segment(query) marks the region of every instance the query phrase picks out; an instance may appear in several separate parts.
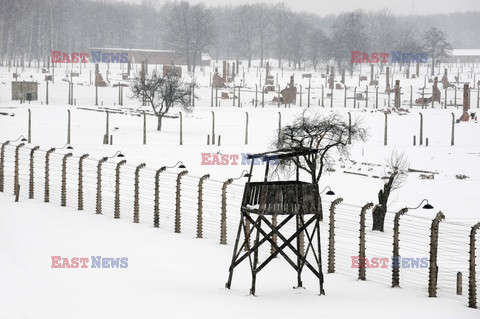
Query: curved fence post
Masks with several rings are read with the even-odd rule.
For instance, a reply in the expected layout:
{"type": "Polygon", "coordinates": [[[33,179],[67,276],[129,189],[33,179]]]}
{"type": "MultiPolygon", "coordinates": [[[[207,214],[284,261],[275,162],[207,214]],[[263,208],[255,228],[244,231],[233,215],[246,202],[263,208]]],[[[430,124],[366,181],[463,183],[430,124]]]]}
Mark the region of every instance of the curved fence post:
{"type": "Polygon", "coordinates": [[[45,165],[45,174],[44,193],[44,202],[48,203],[49,201],[50,190],[49,187],[49,168],[50,156],[55,150],[55,148],[51,148],[46,152],[45,165]]]}
{"type": "Polygon", "coordinates": [[[4,190],[4,158],[5,148],[10,142],[11,141],[7,141],[3,143],[0,148],[0,192],[3,192],[4,190]]]}
{"type": "Polygon", "coordinates": [[[400,255],[399,254],[399,225],[400,217],[406,213],[408,212],[408,208],[403,208],[395,214],[394,220],[394,224],[393,247],[393,253],[392,255],[394,260],[392,262],[392,287],[399,287],[399,281],[400,265],[398,261],[400,255]]]}
{"type": "Polygon", "coordinates": [[[209,173],[201,177],[199,181],[198,190],[198,201],[197,222],[197,238],[203,238],[203,182],[210,177],[209,173]]]}
{"type": "Polygon", "coordinates": [[[122,165],[126,164],[126,160],[121,160],[121,161],[117,163],[115,171],[115,189],[114,210],[114,218],[119,220],[120,216],[120,169],[122,165]]]}
{"type": "Polygon", "coordinates": [[[61,193],[61,206],[64,207],[66,206],[66,196],[67,198],[66,191],[66,179],[67,175],[66,170],[67,159],[73,155],[72,153],[68,153],[64,155],[62,159],[62,170],[61,193]]]}
{"type": "Polygon", "coordinates": [[[134,218],[133,222],[135,223],[139,223],[139,176],[140,170],[146,166],[146,165],[147,164],[143,163],[136,167],[135,173],[134,188],[134,209],[133,218],[134,218]]]}
{"type": "Polygon", "coordinates": [[[108,159],[108,157],[104,157],[98,161],[97,168],[97,179],[96,198],[96,214],[102,214],[102,199],[101,195],[102,191],[101,181],[102,173],[101,168],[103,163],[105,163],[108,159]]]}
{"type": "Polygon", "coordinates": [[[360,215],[360,225],[359,234],[360,232],[359,240],[360,238],[359,245],[359,275],[358,279],[363,281],[366,280],[365,256],[365,244],[366,246],[365,239],[365,219],[366,211],[371,208],[373,207],[373,203],[368,203],[362,207],[360,215]]]}
{"type": "Polygon", "coordinates": [[[15,147],[15,151],[14,170],[14,195],[16,196],[20,195],[18,194],[19,190],[19,149],[25,145],[25,143],[20,143],[15,147]]]}
{"type": "Polygon", "coordinates": [[[175,218],[175,233],[181,233],[181,208],[180,204],[181,190],[181,177],[187,174],[188,172],[189,171],[185,170],[179,173],[178,172],[176,183],[176,197],[175,218]]]}
{"type": "Polygon", "coordinates": [[[159,179],[161,173],[166,169],[165,167],[161,167],[161,168],[157,170],[155,176],[154,197],[154,227],[158,228],[159,226],[160,217],[159,202],[159,194],[160,190],[159,179]]]}
{"type": "Polygon", "coordinates": [[[469,251],[469,286],[468,290],[469,296],[469,308],[477,308],[476,279],[475,258],[476,260],[475,251],[475,241],[476,232],[480,226],[480,222],[471,228],[470,236],[469,251]]]}
{"type": "Polygon", "coordinates": [[[330,273],[334,273],[335,271],[335,238],[334,229],[335,229],[334,225],[335,221],[334,216],[336,206],[342,202],[343,198],[340,197],[331,202],[330,208],[329,225],[329,235],[328,258],[328,268],[327,272],[330,273]]]}
{"type": "Polygon", "coordinates": [[[228,185],[230,185],[233,181],[232,177],[223,183],[222,187],[221,212],[221,217],[220,240],[220,244],[227,244],[227,234],[226,217],[227,219],[226,212],[226,192],[228,185]]]}
{"type": "Polygon", "coordinates": [[[34,152],[39,149],[39,146],[36,146],[32,148],[30,152],[29,167],[29,199],[33,199],[34,197],[34,152]]]}
{"type": "Polygon", "coordinates": [[[429,276],[429,282],[428,287],[429,297],[436,297],[437,284],[438,274],[437,255],[438,247],[438,237],[439,223],[446,218],[442,212],[438,212],[435,218],[432,222],[431,227],[430,241],[430,245],[429,276]]]}
{"type": "Polygon", "coordinates": [[[83,210],[83,162],[89,155],[90,154],[85,154],[80,157],[79,162],[78,181],[78,210],[83,210]]]}

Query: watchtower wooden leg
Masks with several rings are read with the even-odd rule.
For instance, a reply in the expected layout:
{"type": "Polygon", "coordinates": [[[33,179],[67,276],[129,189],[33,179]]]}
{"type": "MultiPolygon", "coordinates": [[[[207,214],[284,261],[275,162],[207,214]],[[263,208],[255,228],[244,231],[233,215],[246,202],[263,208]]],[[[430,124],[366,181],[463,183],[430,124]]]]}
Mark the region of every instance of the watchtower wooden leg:
{"type": "Polygon", "coordinates": [[[257,216],[257,221],[255,225],[256,237],[254,245],[255,245],[254,256],[252,271],[252,285],[250,293],[255,296],[255,291],[256,279],[258,260],[258,247],[257,245],[259,241],[259,238],[261,226],[261,215],[257,216]]]}
{"type": "Polygon", "coordinates": [[[319,278],[320,295],[325,295],[325,292],[323,288],[324,278],[322,268],[321,249],[320,228],[320,221],[322,217],[321,215],[317,215],[317,218],[315,226],[316,230],[318,250],[318,260],[317,258],[318,264],[318,271],[320,275],[319,278]]]}
{"type": "MultiPolygon", "coordinates": [[[[303,287],[302,280],[301,281],[302,264],[301,257],[300,259],[301,247],[300,236],[298,236],[296,240],[297,246],[297,251],[299,252],[297,255],[297,288],[303,287]]],[[[297,233],[300,228],[300,217],[298,214],[296,217],[296,225],[297,233]]]]}
{"type": "MultiPolygon", "coordinates": [[[[237,234],[235,242],[232,260],[229,270],[229,275],[227,283],[225,285],[226,288],[230,289],[235,265],[234,266],[237,257],[237,253],[242,229],[244,226],[244,219],[242,214],[241,219],[238,228],[237,234]]],[[[247,234],[245,234],[245,240],[247,240],[247,234]]]]}

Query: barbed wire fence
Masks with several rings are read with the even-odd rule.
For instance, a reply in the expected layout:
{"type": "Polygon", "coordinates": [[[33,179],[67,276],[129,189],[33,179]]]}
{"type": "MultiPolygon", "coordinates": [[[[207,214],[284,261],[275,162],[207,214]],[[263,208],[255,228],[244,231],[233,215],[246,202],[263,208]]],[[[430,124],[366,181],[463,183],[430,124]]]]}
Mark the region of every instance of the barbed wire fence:
{"type": "MultiPolygon", "coordinates": [[[[1,144],[0,169],[0,192],[105,215],[112,218],[120,218],[165,229],[197,238],[209,238],[224,244],[230,244],[234,242],[240,216],[240,208],[244,187],[237,180],[229,179],[225,181],[211,179],[209,175],[199,176],[191,175],[186,169],[175,171],[148,167],[144,164],[133,165],[123,158],[92,158],[87,154],[72,154],[69,149],[45,150],[22,143],[12,144],[7,142],[1,144]]],[[[419,290],[431,297],[445,297],[468,303],[469,307],[476,308],[476,293],[478,289],[476,274],[480,269],[476,263],[475,242],[480,223],[470,225],[454,220],[448,220],[440,211],[434,219],[410,215],[407,210],[396,212],[388,211],[385,218],[384,232],[372,231],[371,210],[374,204],[359,205],[345,202],[340,198],[331,200],[325,197],[322,201],[323,215],[321,238],[324,271],[379,283],[388,287],[398,287],[419,290]],[[400,256],[397,268],[392,267],[396,256],[400,256]]],[[[271,252],[267,244],[262,247],[259,258],[267,259],[271,252]]],[[[294,232],[293,225],[284,227],[286,231],[294,232]]],[[[278,216],[277,222],[281,224],[282,216],[278,216]]]]}

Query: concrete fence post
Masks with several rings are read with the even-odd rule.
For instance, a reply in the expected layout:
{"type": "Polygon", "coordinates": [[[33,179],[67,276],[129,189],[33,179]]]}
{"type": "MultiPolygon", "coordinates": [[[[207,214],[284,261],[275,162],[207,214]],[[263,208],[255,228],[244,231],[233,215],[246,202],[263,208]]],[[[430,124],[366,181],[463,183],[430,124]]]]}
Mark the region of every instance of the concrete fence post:
{"type": "Polygon", "coordinates": [[[4,156],[5,158],[5,148],[8,144],[9,146],[10,141],[7,141],[3,143],[0,148],[0,192],[4,192],[4,177],[5,161],[4,156]]]}
{"type": "Polygon", "coordinates": [[[155,177],[154,196],[154,227],[157,228],[159,227],[160,215],[159,202],[160,182],[159,177],[160,179],[160,174],[167,168],[163,167],[156,171],[155,177]]]}
{"type": "Polygon", "coordinates": [[[412,108],[413,104],[413,87],[414,86],[410,85],[410,108],[412,108]]]}
{"type": "Polygon", "coordinates": [[[114,218],[119,220],[120,216],[120,170],[122,165],[126,164],[126,160],[121,160],[123,161],[118,162],[116,166],[115,173],[115,189],[114,210],[114,218]]]}
{"type": "Polygon", "coordinates": [[[62,177],[61,184],[61,206],[64,207],[66,206],[66,198],[67,196],[66,191],[66,187],[67,171],[66,173],[67,165],[67,159],[73,155],[72,153],[68,153],[64,155],[62,159],[62,174],[61,179],[62,177]]]}
{"type": "Polygon", "coordinates": [[[85,159],[89,156],[89,154],[85,154],[80,157],[79,161],[78,182],[78,210],[83,210],[83,163],[85,159]]]}
{"type": "Polygon", "coordinates": [[[469,251],[469,283],[468,288],[469,298],[469,308],[477,308],[476,272],[476,266],[475,261],[476,257],[475,250],[475,242],[476,232],[480,226],[480,222],[476,224],[471,228],[470,236],[469,251]]]}
{"type": "Polygon", "coordinates": [[[354,87],[354,95],[353,100],[354,98],[353,103],[353,108],[356,108],[356,91],[357,87],[354,87]]]}
{"type": "Polygon", "coordinates": [[[220,244],[227,244],[227,228],[226,221],[227,217],[226,208],[227,203],[226,202],[227,199],[226,194],[227,188],[233,181],[234,180],[230,178],[224,182],[222,186],[221,211],[220,240],[220,244]]]}
{"type": "Polygon", "coordinates": [[[34,197],[34,152],[39,149],[39,146],[36,146],[32,148],[30,152],[29,165],[29,199],[33,199],[34,197]]]}
{"type": "Polygon", "coordinates": [[[210,177],[209,173],[201,177],[199,181],[198,190],[198,200],[197,221],[197,238],[203,238],[203,182],[210,177]]]}
{"type": "Polygon", "coordinates": [[[133,222],[135,223],[139,223],[139,178],[140,170],[144,168],[147,164],[143,163],[139,165],[138,165],[135,170],[134,185],[134,203],[133,222]]]}
{"type": "Polygon", "coordinates": [[[439,223],[446,218],[443,213],[439,212],[436,216],[431,225],[430,243],[429,262],[429,280],[428,287],[429,297],[436,297],[437,288],[438,270],[437,259],[438,243],[438,239],[439,223]]]}
{"type": "Polygon", "coordinates": [[[175,217],[175,233],[181,233],[181,177],[187,174],[188,172],[189,171],[185,170],[179,173],[178,173],[176,181],[176,196],[175,217]]]}
{"type": "Polygon", "coordinates": [[[104,157],[98,161],[97,168],[97,176],[96,197],[96,214],[102,214],[102,184],[101,186],[102,178],[102,170],[101,172],[102,164],[105,163],[108,159],[108,157],[104,157]]]}
{"type": "Polygon", "coordinates": [[[49,201],[50,190],[49,185],[49,168],[50,156],[55,150],[55,148],[51,148],[46,152],[45,165],[45,172],[44,191],[44,202],[48,203],[49,201]]]}
{"type": "Polygon", "coordinates": [[[375,104],[375,108],[378,109],[378,86],[376,86],[375,91],[376,91],[376,95],[375,100],[376,98],[375,102],[376,100],[375,104]]]}
{"type": "Polygon", "coordinates": [[[347,87],[345,84],[344,91],[344,107],[347,107],[347,87]]]}
{"type": "Polygon", "coordinates": [[[366,211],[371,208],[373,207],[373,203],[368,203],[362,207],[360,215],[360,220],[359,225],[360,223],[359,234],[359,274],[358,279],[363,281],[366,280],[365,256],[366,252],[365,253],[366,248],[365,235],[365,219],[366,211]]]}
{"type": "Polygon", "coordinates": [[[106,111],[106,129],[105,134],[103,138],[103,143],[104,145],[108,145],[109,143],[109,113],[110,112],[106,111]]]}
{"type": "Polygon", "coordinates": [[[17,194],[19,183],[19,149],[25,145],[25,143],[19,143],[15,148],[15,153],[14,172],[14,195],[17,196],[18,196],[18,192],[17,194]]]}
{"type": "Polygon", "coordinates": [[[393,247],[393,254],[392,254],[394,261],[392,261],[392,288],[395,287],[399,287],[399,282],[400,266],[398,262],[397,262],[400,256],[399,253],[399,223],[401,215],[403,215],[408,212],[408,208],[403,208],[395,214],[394,220],[394,224],[393,247]]]}
{"type": "Polygon", "coordinates": [[[330,206],[329,225],[329,235],[328,258],[328,268],[327,272],[330,273],[334,273],[335,271],[335,217],[334,215],[336,206],[342,202],[344,198],[338,198],[333,201],[332,201],[330,206]]]}

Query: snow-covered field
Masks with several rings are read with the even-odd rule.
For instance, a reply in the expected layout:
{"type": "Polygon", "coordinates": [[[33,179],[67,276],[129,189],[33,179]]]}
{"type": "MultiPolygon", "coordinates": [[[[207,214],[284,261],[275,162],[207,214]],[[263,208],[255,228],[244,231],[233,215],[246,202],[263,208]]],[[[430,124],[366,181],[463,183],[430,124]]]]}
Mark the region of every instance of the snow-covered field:
{"type": "MultiPolygon", "coordinates": [[[[328,185],[346,202],[338,207],[338,274],[326,274],[326,296],[318,297],[314,278],[305,276],[306,290],[291,290],[296,274],[278,259],[258,277],[258,298],[248,298],[249,275],[246,267],[236,271],[232,291],[224,289],[238,215],[243,183],[241,178],[228,188],[228,246],[217,245],[220,208],[219,190],[223,181],[240,176],[246,165],[202,165],[202,153],[240,154],[267,151],[275,137],[280,112],[283,126],[306,109],[308,79],[301,79],[301,74],[311,72],[273,69],[273,73],[282,89],[294,72],[296,83],[303,86],[303,106],[279,107],[270,101],[277,93],[265,94],[266,107],[254,107],[250,101],[255,98],[255,85],[264,80],[264,72],[257,75],[256,68],[245,69],[246,86],[241,93],[242,108],[232,106],[232,100],[221,100],[221,107],[210,107],[209,66],[196,74],[198,99],[192,113],[183,115],[183,145],[179,145],[179,118],[165,118],[162,132],[156,132],[156,118],[147,116],[147,145],[142,145],[143,118],[130,115],[129,108],[138,109],[141,103],[129,99],[128,89],[124,88],[124,114],[110,114],[110,128],[114,129],[114,145],[102,145],[106,114],[85,109],[103,109],[95,106],[95,87],[88,85],[90,64],[80,77],[74,78],[76,106],[67,106],[68,84],[64,80],[65,65],[55,71],[55,84],[49,84],[49,106],[45,105],[45,82],[36,69],[17,70],[25,80],[32,78],[39,81],[39,100],[26,105],[10,99],[13,68],[0,67],[0,112],[8,114],[0,117],[0,143],[27,135],[28,109],[32,111],[32,143],[20,150],[20,167],[21,203],[14,204],[12,195],[14,146],[5,147],[5,193],[1,194],[0,250],[2,279],[0,305],[0,318],[50,318],[92,316],[185,317],[189,316],[212,317],[228,316],[243,317],[260,309],[276,317],[327,315],[331,317],[359,316],[477,317],[478,311],[467,308],[468,256],[468,229],[480,220],[476,199],[480,186],[480,124],[473,122],[455,124],[455,146],[450,145],[452,113],[458,119],[462,112],[462,82],[471,82],[479,67],[446,65],[450,75],[461,73],[456,106],[421,109],[418,105],[409,106],[411,84],[413,88],[413,100],[421,96],[426,68],[422,68],[418,79],[406,79],[397,68],[394,78],[402,80],[402,107],[410,111],[404,115],[388,114],[388,145],[384,147],[384,106],[389,102],[385,93],[385,73],[379,73],[379,108],[375,110],[375,87],[369,87],[369,106],[361,100],[359,108],[353,108],[353,89],[358,83],[359,72],[346,78],[348,89],[347,108],[344,107],[344,90],[334,90],[333,109],[325,89],[325,107],[318,106],[324,80],[319,73],[313,73],[310,112],[351,114],[353,119],[361,119],[370,132],[367,142],[353,144],[350,159],[340,159],[320,182],[321,188],[328,185]],[[367,282],[356,282],[356,269],[351,269],[349,257],[358,254],[358,209],[368,202],[375,202],[383,181],[372,176],[382,176],[387,169],[384,165],[392,150],[405,152],[413,169],[437,172],[434,179],[420,179],[420,173],[409,173],[404,187],[392,194],[389,210],[395,212],[404,207],[416,207],[424,197],[436,208],[431,211],[415,210],[403,217],[401,247],[413,257],[428,257],[428,226],[437,212],[442,211],[447,217],[440,227],[439,248],[439,298],[427,298],[426,291],[428,272],[424,269],[401,270],[403,289],[391,289],[388,271],[367,269],[367,282]],[[183,234],[173,234],[171,213],[177,169],[167,170],[165,180],[164,222],[160,230],[151,228],[151,190],[140,201],[140,225],[131,224],[132,191],[122,190],[123,220],[93,215],[95,207],[95,160],[115,154],[120,149],[127,159],[125,182],[130,188],[133,169],[140,163],[146,163],[143,187],[148,190],[151,176],[156,169],[182,161],[189,171],[182,190],[183,234]],[[86,212],[76,212],[75,177],[69,172],[67,208],[59,209],[61,157],[68,151],[59,149],[52,156],[52,204],[40,203],[43,197],[41,159],[36,164],[35,200],[28,200],[28,152],[34,145],[40,145],[40,159],[50,147],[62,148],[67,138],[67,109],[71,109],[73,159],[88,153],[86,188],[86,212]],[[52,269],[50,257],[56,255],[72,257],[83,256],[129,257],[128,269],[52,269]],[[205,240],[194,239],[198,176],[211,174],[205,197],[205,240]],[[221,136],[221,145],[207,145],[207,134],[211,134],[212,112],[215,111],[215,134],[221,136]],[[454,296],[456,270],[463,273],[463,296],[454,296]],[[420,113],[424,119],[424,138],[429,138],[429,146],[418,146],[420,113]],[[249,114],[248,142],[245,146],[245,111],[249,114]],[[468,179],[456,179],[459,174],[467,175],[468,179]],[[417,146],[411,145],[416,134],[417,146]],[[408,303],[409,307],[397,307],[408,303]]],[[[370,232],[371,216],[367,214],[367,256],[391,256],[392,214],[387,215],[386,232],[381,234],[370,232]]],[[[106,162],[104,170],[109,179],[105,187],[105,215],[112,215],[114,162],[106,162]]],[[[118,88],[99,88],[99,104],[118,110],[118,88]]],[[[120,67],[110,65],[111,84],[120,82],[120,67]]],[[[326,255],[327,221],[322,222],[322,254],[326,255]]],[[[471,110],[477,111],[477,90],[471,90],[471,110]]],[[[262,168],[255,168],[253,179],[263,178],[262,168]]],[[[454,100],[454,90],[449,88],[447,101],[454,100]]],[[[326,212],[331,199],[323,198],[326,212]]],[[[427,83],[426,96],[430,96],[431,84],[427,83]]],[[[369,68],[364,67],[361,75],[369,75],[369,68]]],[[[106,65],[101,65],[101,72],[105,75],[106,65]]]]}

